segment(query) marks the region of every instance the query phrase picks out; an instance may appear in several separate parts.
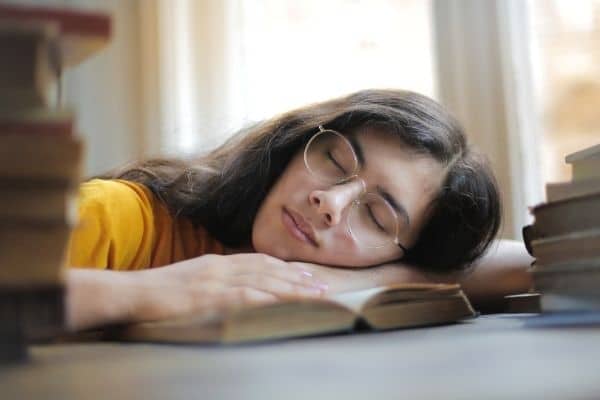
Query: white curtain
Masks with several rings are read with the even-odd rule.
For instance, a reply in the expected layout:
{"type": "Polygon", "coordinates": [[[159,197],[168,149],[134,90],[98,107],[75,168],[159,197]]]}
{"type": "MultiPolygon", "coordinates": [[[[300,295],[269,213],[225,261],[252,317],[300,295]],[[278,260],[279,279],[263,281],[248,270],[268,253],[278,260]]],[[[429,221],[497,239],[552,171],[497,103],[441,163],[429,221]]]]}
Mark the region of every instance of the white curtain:
{"type": "Polygon", "coordinates": [[[463,124],[471,141],[489,157],[499,182],[504,208],[504,223],[501,236],[520,239],[522,226],[532,219],[526,207],[541,200],[538,146],[538,118],[535,114],[532,96],[533,88],[531,74],[527,20],[527,4],[520,0],[498,0],[490,1],[468,0],[435,0],[434,6],[440,99],[457,117],[463,124]]]}
{"type": "MultiPolygon", "coordinates": [[[[87,173],[93,174],[142,156],[209,149],[246,123],[249,97],[242,42],[244,2],[239,0],[29,0],[35,4],[64,4],[107,11],[113,14],[114,32],[110,47],[67,74],[67,99],[78,111],[80,132],[87,138],[88,152],[87,173]]],[[[527,222],[527,207],[540,198],[536,162],[536,127],[530,99],[531,82],[525,23],[525,5],[519,0],[494,1],[464,0],[433,0],[433,24],[440,100],[453,110],[465,126],[470,137],[491,159],[498,176],[505,205],[504,237],[518,237],[521,226],[527,222]]]]}
{"type": "MultiPolygon", "coordinates": [[[[504,205],[504,224],[501,236],[519,239],[521,227],[530,220],[526,207],[541,200],[539,171],[536,151],[538,134],[531,96],[532,89],[526,21],[526,4],[519,0],[481,2],[477,0],[433,0],[433,19],[439,100],[453,111],[465,127],[470,138],[490,159],[498,178],[504,205]]],[[[242,37],[245,7],[250,7],[242,0],[152,0],[139,2],[142,15],[154,13],[152,24],[142,17],[142,28],[151,32],[140,35],[146,55],[142,58],[142,66],[158,65],[158,71],[144,67],[144,90],[154,96],[144,94],[144,100],[155,99],[143,108],[146,113],[144,130],[152,140],[146,151],[165,151],[182,152],[212,147],[246,122],[249,83],[245,71],[242,37]]]]}
{"type": "Polygon", "coordinates": [[[144,104],[144,129],[147,139],[146,153],[180,153],[212,148],[242,125],[243,103],[242,86],[239,81],[240,53],[237,49],[239,45],[235,27],[239,10],[239,2],[235,0],[206,0],[202,1],[188,0],[151,0],[139,2],[141,35],[141,65],[142,97],[144,104]]]}
{"type": "MultiPolygon", "coordinates": [[[[163,149],[179,153],[211,148],[244,125],[308,103],[326,99],[369,87],[400,87],[433,95],[435,83],[431,46],[429,1],[347,0],[307,1],[267,0],[254,1],[242,0],[154,0],[158,17],[155,23],[158,27],[157,52],[161,70],[156,73],[162,122],[149,126],[160,126],[163,149]]],[[[150,2],[140,2],[142,10],[148,12],[150,2]]]]}

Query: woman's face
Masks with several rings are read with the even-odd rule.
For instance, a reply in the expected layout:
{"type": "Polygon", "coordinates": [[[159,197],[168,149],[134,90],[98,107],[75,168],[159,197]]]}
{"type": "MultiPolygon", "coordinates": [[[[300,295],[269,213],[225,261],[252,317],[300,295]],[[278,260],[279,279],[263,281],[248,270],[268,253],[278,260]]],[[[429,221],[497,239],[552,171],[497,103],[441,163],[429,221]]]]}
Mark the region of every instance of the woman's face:
{"type": "Polygon", "coordinates": [[[443,168],[438,162],[427,156],[417,154],[392,135],[374,128],[365,128],[354,135],[354,143],[360,147],[356,153],[362,152],[364,163],[358,173],[359,178],[337,185],[325,184],[308,171],[304,162],[303,149],[294,156],[261,205],[254,222],[252,232],[252,243],[255,250],[288,261],[299,261],[347,267],[361,267],[375,265],[395,260],[403,256],[402,248],[392,242],[382,247],[373,248],[353,236],[348,229],[347,219],[354,200],[364,192],[362,180],[366,185],[366,191],[376,193],[387,192],[407,214],[398,213],[403,228],[398,237],[400,243],[408,249],[414,244],[423,225],[426,221],[430,203],[440,186],[443,175],[443,168]]]}

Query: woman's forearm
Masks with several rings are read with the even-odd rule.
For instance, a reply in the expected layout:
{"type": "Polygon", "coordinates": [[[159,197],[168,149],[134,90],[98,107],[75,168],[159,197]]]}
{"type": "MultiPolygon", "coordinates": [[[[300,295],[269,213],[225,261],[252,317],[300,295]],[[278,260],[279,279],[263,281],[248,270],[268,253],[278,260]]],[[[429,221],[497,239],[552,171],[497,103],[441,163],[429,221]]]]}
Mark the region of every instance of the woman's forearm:
{"type": "Polygon", "coordinates": [[[68,330],[75,331],[101,325],[129,321],[135,318],[139,311],[144,294],[142,282],[138,272],[129,272],[72,268],[67,271],[66,321],[68,330]]]}
{"type": "Polygon", "coordinates": [[[494,242],[486,254],[475,264],[471,270],[463,274],[451,275],[441,275],[429,274],[422,272],[417,268],[400,263],[389,264],[373,268],[373,272],[378,279],[374,282],[380,285],[407,282],[429,282],[460,283],[464,291],[476,308],[485,311],[499,311],[503,305],[504,296],[512,294],[527,292],[532,285],[529,267],[533,259],[527,252],[523,243],[511,240],[499,240],[494,242]]]}
{"type": "Polygon", "coordinates": [[[240,254],[224,256],[209,254],[157,268],[135,271],[125,271],[70,269],[67,276],[67,298],[66,302],[67,326],[73,331],[109,324],[161,320],[191,314],[207,316],[226,309],[235,308],[292,298],[320,298],[327,292],[327,285],[304,269],[273,257],[262,254],[240,254]]]}
{"type": "Polygon", "coordinates": [[[499,240],[494,242],[486,254],[477,262],[472,271],[459,278],[459,282],[473,303],[483,309],[496,307],[503,301],[503,297],[507,295],[527,292],[530,288],[532,283],[529,268],[533,259],[527,252],[522,242],[511,240],[499,240]]]}
{"type": "MultiPolygon", "coordinates": [[[[242,269],[252,265],[258,265],[266,260],[258,259],[253,263],[241,262],[231,264],[238,259],[201,257],[180,263],[180,267],[162,268],[144,271],[117,271],[78,269],[74,268],[67,270],[66,320],[68,329],[74,331],[107,324],[159,319],[194,311],[221,307],[219,303],[247,303],[248,290],[239,291],[240,283],[230,281],[237,278],[233,275],[221,273],[231,268],[242,269]],[[216,268],[207,270],[204,261],[216,268]],[[227,266],[217,265],[227,261],[227,266]],[[213,298],[209,294],[215,292],[213,298]]],[[[492,309],[503,301],[505,295],[529,291],[531,280],[528,268],[533,259],[528,255],[523,244],[516,241],[501,240],[496,242],[470,272],[460,277],[437,277],[425,274],[412,267],[397,263],[361,270],[330,268],[304,263],[289,263],[303,270],[313,272],[315,277],[328,284],[328,294],[401,282],[459,282],[475,306],[481,310],[492,309]]],[[[289,265],[280,261],[281,265],[271,265],[276,272],[289,265]]],[[[295,269],[289,269],[290,279],[295,280],[295,269]]],[[[267,271],[251,271],[259,277],[267,271]]],[[[269,292],[268,288],[259,287],[264,293],[269,292]]],[[[245,255],[245,257],[260,257],[260,255],[245,255]]],[[[254,287],[250,294],[257,294],[254,287]]],[[[281,295],[294,287],[284,290],[281,295]]]]}

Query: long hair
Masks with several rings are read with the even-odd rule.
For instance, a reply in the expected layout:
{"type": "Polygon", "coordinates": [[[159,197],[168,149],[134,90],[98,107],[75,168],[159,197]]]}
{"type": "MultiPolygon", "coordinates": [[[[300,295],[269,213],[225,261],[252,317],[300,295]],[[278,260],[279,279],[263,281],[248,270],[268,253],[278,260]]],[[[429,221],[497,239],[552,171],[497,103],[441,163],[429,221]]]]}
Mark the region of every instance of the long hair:
{"type": "Polygon", "coordinates": [[[413,92],[393,90],[365,90],[332,100],[314,104],[288,112],[244,129],[210,153],[190,159],[151,159],[105,174],[101,178],[120,178],[140,183],[146,186],[165,204],[174,216],[184,217],[205,228],[217,239],[228,246],[233,247],[250,244],[253,221],[263,200],[294,154],[304,146],[319,125],[345,133],[353,132],[365,126],[375,126],[395,135],[415,152],[430,156],[446,167],[446,177],[434,201],[431,216],[423,228],[415,245],[405,254],[403,261],[412,263],[427,271],[448,272],[466,267],[484,253],[498,231],[501,217],[501,207],[496,181],[486,161],[468,145],[462,129],[455,119],[433,100],[413,92]]]}

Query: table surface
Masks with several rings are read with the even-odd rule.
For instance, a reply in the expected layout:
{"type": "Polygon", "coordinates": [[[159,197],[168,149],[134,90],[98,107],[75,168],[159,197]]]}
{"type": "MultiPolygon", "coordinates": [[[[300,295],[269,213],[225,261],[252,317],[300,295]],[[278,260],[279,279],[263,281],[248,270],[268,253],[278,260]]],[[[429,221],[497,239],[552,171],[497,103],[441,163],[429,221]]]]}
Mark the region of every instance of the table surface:
{"type": "Polygon", "coordinates": [[[30,348],[31,360],[25,364],[0,367],[0,398],[7,399],[208,399],[231,398],[256,399],[362,399],[366,398],[447,399],[567,399],[600,398],[600,314],[570,317],[542,316],[530,314],[497,314],[478,318],[458,324],[426,328],[305,338],[259,344],[229,346],[179,345],[103,342],[37,345],[30,348]]]}

